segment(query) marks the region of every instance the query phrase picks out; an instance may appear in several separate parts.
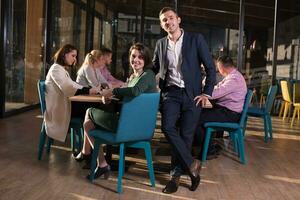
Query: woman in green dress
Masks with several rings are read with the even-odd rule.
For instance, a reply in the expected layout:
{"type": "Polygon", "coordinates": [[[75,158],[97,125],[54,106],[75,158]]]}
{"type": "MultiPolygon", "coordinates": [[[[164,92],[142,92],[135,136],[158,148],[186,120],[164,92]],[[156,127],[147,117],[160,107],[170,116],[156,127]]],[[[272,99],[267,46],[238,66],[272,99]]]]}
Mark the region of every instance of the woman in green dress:
{"type": "MultiPolygon", "coordinates": [[[[135,43],[137,44],[132,45],[129,52],[129,59],[133,72],[129,78],[127,87],[110,89],[103,90],[101,94],[105,97],[105,105],[102,109],[94,108],[89,108],[86,113],[84,124],[84,141],[83,148],[76,158],[76,160],[80,161],[85,160],[88,166],[90,164],[91,154],[91,150],[93,147],[93,138],[89,137],[88,132],[95,128],[100,128],[115,132],[118,124],[118,113],[119,109],[116,109],[117,105],[114,101],[110,100],[114,97],[121,99],[126,96],[129,97],[134,97],[139,95],[142,93],[148,93],[157,92],[156,82],[155,75],[151,69],[152,65],[151,64],[150,54],[147,47],[140,43],[135,43]],[[108,107],[104,108],[106,106],[108,107]]],[[[107,163],[104,156],[102,147],[100,149],[98,160],[98,165],[97,170],[95,174],[95,178],[97,178],[104,174],[107,179],[110,171],[110,167],[107,163]]]]}

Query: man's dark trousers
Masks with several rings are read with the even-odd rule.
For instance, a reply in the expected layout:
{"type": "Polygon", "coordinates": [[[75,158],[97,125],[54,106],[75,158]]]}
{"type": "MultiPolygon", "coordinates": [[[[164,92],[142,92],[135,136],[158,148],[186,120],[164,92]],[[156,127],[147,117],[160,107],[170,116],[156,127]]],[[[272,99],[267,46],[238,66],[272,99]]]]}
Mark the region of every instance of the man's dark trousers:
{"type": "Polygon", "coordinates": [[[162,93],[162,130],[172,147],[172,154],[171,167],[173,171],[175,170],[172,175],[179,176],[187,170],[188,170],[194,159],[191,154],[191,149],[195,130],[200,114],[201,108],[196,106],[195,102],[188,96],[184,88],[180,88],[176,86],[167,86],[162,93]],[[179,126],[180,130],[178,133],[177,122],[179,119],[179,126]]]}

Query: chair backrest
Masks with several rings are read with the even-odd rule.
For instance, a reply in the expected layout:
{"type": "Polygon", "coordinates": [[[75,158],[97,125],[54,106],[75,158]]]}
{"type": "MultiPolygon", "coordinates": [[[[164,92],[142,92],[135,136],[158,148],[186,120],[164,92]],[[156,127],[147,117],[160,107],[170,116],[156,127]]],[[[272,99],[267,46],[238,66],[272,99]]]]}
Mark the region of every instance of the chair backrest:
{"type": "Polygon", "coordinates": [[[239,123],[240,127],[244,128],[245,124],[246,116],[247,116],[248,108],[252,98],[253,92],[253,91],[248,89],[245,99],[243,109],[241,116],[240,121],[239,123]]]}
{"type": "Polygon", "coordinates": [[[160,93],[144,93],[134,98],[123,98],[123,104],[121,109],[117,132],[116,140],[119,142],[123,142],[145,140],[150,140],[153,136],[155,128],[158,109],[160,97],[160,93]]]}
{"type": "Polygon", "coordinates": [[[300,84],[299,82],[295,82],[293,85],[293,103],[300,103],[300,84]]]}
{"type": "Polygon", "coordinates": [[[45,95],[45,91],[46,89],[45,85],[45,81],[39,80],[37,83],[38,92],[40,104],[41,111],[42,115],[43,115],[46,108],[45,95]]]}
{"type": "Polygon", "coordinates": [[[272,108],[275,97],[277,93],[278,87],[277,85],[271,85],[273,86],[269,86],[271,87],[269,88],[267,97],[265,105],[265,111],[269,113],[270,113],[272,108]]]}
{"type": "Polygon", "coordinates": [[[282,95],[284,101],[291,102],[290,91],[289,93],[288,82],[286,80],[282,80],[280,83],[281,87],[282,95]]]}

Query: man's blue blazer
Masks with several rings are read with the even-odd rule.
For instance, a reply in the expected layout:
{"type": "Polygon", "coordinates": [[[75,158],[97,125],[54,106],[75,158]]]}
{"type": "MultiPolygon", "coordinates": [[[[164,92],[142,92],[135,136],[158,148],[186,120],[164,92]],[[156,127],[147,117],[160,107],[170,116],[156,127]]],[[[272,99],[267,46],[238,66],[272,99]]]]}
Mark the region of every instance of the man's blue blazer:
{"type": "MultiPolygon", "coordinates": [[[[183,76],[185,87],[189,97],[193,99],[194,97],[203,93],[211,96],[214,86],[215,82],[216,71],[212,58],[207,45],[202,35],[198,33],[194,33],[184,32],[183,38],[182,49],[182,60],[181,69],[183,76]],[[204,75],[201,72],[201,65],[203,65],[205,70],[206,77],[205,81],[205,85],[202,92],[202,79],[204,75]]],[[[168,70],[167,71],[168,65],[166,55],[167,57],[167,49],[168,41],[167,36],[157,41],[154,53],[153,60],[153,70],[155,74],[159,73],[159,87],[163,93],[166,86],[166,78],[168,70]]]]}

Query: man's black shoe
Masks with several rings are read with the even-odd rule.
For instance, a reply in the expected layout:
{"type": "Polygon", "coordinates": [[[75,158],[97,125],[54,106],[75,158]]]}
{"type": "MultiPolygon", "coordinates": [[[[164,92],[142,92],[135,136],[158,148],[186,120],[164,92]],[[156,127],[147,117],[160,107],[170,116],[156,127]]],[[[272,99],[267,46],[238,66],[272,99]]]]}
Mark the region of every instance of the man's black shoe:
{"type": "Polygon", "coordinates": [[[174,193],[178,190],[180,178],[178,175],[178,177],[172,176],[171,180],[167,183],[165,187],[162,191],[164,193],[169,194],[174,193]]]}
{"type": "Polygon", "coordinates": [[[201,181],[200,175],[199,175],[195,177],[194,176],[190,176],[191,180],[191,185],[189,189],[192,191],[195,191],[199,185],[200,183],[200,179],[201,181]]]}
{"type": "Polygon", "coordinates": [[[190,172],[189,170],[190,174],[191,182],[191,187],[189,188],[191,191],[195,191],[197,188],[200,182],[200,174],[199,176],[201,169],[201,162],[199,160],[195,159],[194,160],[190,167],[190,172]]]}

